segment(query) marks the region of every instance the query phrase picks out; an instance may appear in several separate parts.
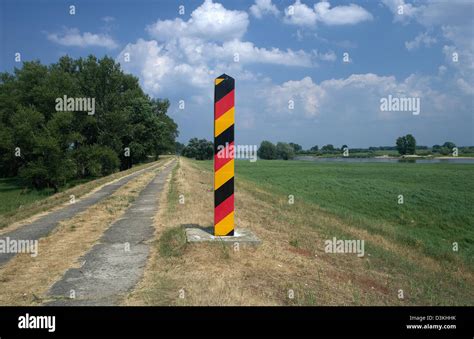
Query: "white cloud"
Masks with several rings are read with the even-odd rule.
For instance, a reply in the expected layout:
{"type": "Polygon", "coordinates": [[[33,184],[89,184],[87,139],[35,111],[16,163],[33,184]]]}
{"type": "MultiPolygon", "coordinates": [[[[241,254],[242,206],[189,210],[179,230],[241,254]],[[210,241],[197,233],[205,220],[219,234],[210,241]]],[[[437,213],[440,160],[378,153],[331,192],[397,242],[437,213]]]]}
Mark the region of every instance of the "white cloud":
{"type": "Polygon", "coordinates": [[[261,19],[264,15],[269,14],[276,16],[278,16],[279,12],[278,8],[272,3],[272,0],[255,0],[255,4],[253,4],[250,8],[250,13],[255,17],[261,19]]]}
{"type": "Polygon", "coordinates": [[[324,61],[336,61],[337,59],[337,57],[334,51],[332,51],[332,50],[325,53],[322,53],[316,50],[313,50],[313,53],[317,59],[324,61]]]}
{"type": "Polygon", "coordinates": [[[337,6],[330,9],[330,3],[325,1],[315,4],[314,9],[318,20],[328,25],[350,25],[359,23],[365,21],[369,21],[373,19],[372,15],[368,11],[361,7],[357,5],[353,4],[346,6],[337,6]]]}
{"type": "Polygon", "coordinates": [[[212,2],[212,0],[206,0],[203,4],[193,11],[189,20],[185,21],[179,18],[172,20],[159,20],[154,24],[147,27],[149,34],[156,39],[162,41],[176,37],[190,37],[201,38],[209,40],[225,41],[230,39],[241,38],[246,32],[249,22],[247,13],[243,11],[231,10],[224,8],[222,4],[212,2]]]}
{"type": "Polygon", "coordinates": [[[225,42],[222,46],[213,45],[208,56],[214,59],[225,58],[229,60],[238,53],[239,62],[244,64],[253,63],[263,63],[290,66],[295,66],[310,67],[312,64],[311,57],[312,56],[302,50],[296,51],[289,49],[283,51],[277,48],[268,49],[255,47],[253,43],[249,42],[244,42],[237,40],[225,42]]]}
{"type": "Polygon", "coordinates": [[[405,42],[405,47],[409,50],[413,50],[418,48],[422,45],[426,46],[424,47],[429,47],[437,42],[436,38],[432,37],[426,32],[417,35],[414,39],[415,40],[405,42]]]}
{"type": "Polygon", "coordinates": [[[466,94],[470,95],[474,95],[474,86],[471,84],[470,84],[463,79],[462,78],[458,78],[457,80],[457,84],[460,89],[466,94]]]}
{"type": "MultiPolygon", "coordinates": [[[[442,49],[446,59],[446,66],[451,67],[455,70],[451,79],[445,79],[453,88],[457,87],[464,94],[472,94],[472,88],[469,84],[474,83],[474,41],[472,38],[473,33],[472,14],[474,10],[474,3],[469,1],[426,1],[418,6],[404,3],[404,0],[382,0],[394,14],[394,21],[400,21],[405,22],[414,21],[430,30],[440,28],[441,32],[440,39],[444,38],[447,42],[442,49]],[[401,5],[405,10],[405,14],[400,16],[397,12],[397,6],[401,5]],[[453,53],[457,54],[458,58],[457,62],[453,60],[453,53]]],[[[406,46],[408,49],[415,48],[422,43],[426,43],[431,44],[433,41],[421,35],[418,41],[409,42],[406,46]]],[[[442,73],[446,73],[446,69],[442,73]]]]}
{"type": "Polygon", "coordinates": [[[306,118],[318,116],[321,113],[319,108],[321,99],[324,94],[323,90],[319,86],[314,83],[310,77],[306,77],[298,81],[289,80],[281,85],[267,86],[262,90],[263,94],[262,97],[266,98],[267,112],[274,115],[294,115],[303,114],[306,118]],[[289,104],[291,99],[293,102],[295,109],[290,109],[289,104]]]}
{"type": "Polygon", "coordinates": [[[84,47],[96,46],[103,47],[109,49],[113,49],[118,47],[118,43],[113,40],[109,35],[105,34],[95,34],[87,32],[81,34],[79,30],[75,28],[70,29],[66,29],[63,33],[49,33],[47,36],[48,40],[64,46],[84,47]]]}
{"type": "Polygon", "coordinates": [[[317,16],[313,9],[309,7],[305,4],[300,1],[301,0],[297,0],[294,4],[289,6],[285,9],[285,13],[284,22],[295,25],[302,26],[314,26],[317,20],[317,16]]]}
{"type": "Polygon", "coordinates": [[[353,25],[364,21],[368,21],[373,19],[372,15],[362,7],[355,4],[350,4],[346,6],[336,6],[332,8],[330,3],[326,1],[322,1],[314,5],[314,9],[303,3],[299,0],[296,0],[295,4],[288,6],[285,10],[285,16],[284,20],[286,23],[301,26],[314,26],[317,22],[321,22],[327,25],[353,25]]]}
{"type": "Polygon", "coordinates": [[[236,40],[225,42],[221,45],[211,42],[206,42],[190,38],[184,38],[165,44],[161,44],[155,40],[146,41],[140,38],[135,44],[129,44],[122,50],[117,59],[126,71],[140,75],[145,90],[151,94],[158,95],[169,93],[184,86],[191,92],[208,87],[214,78],[225,71],[230,72],[241,80],[255,80],[255,76],[242,67],[247,64],[260,63],[275,64],[289,66],[299,66],[308,67],[312,65],[311,55],[301,51],[258,48],[253,43],[236,40]],[[129,53],[131,62],[124,62],[125,53],[129,53]],[[239,62],[234,62],[234,53],[238,53],[239,62]]]}
{"type": "MultiPolygon", "coordinates": [[[[127,71],[139,74],[146,91],[154,95],[164,95],[184,86],[190,91],[194,93],[212,83],[212,79],[224,71],[229,72],[243,80],[248,79],[254,80],[257,76],[244,69],[245,65],[260,63],[287,66],[312,67],[316,55],[299,50],[272,48],[261,48],[248,41],[244,41],[240,39],[246,31],[248,23],[248,16],[245,12],[228,10],[220,4],[207,0],[203,4],[194,10],[187,21],[178,18],[173,20],[159,20],[146,28],[153,40],[140,39],[135,43],[128,44],[119,55],[117,59],[127,71]],[[129,53],[131,61],[126,63],[123,62],[125,53],[129,53]],[[213,25],[218,17],[222,18],[223,25],[213,25]]],[[[330,59],[332,55],[328,54],[320,57],[330,59]]]]}
{"type": "MultiPolygon", "coordinates": [[[[412,74],[403,81],[399,81],[393,76],[381,76],[371,73],[365,74],[353,74],[346,78],[326,80],[317,85],[309,76],[299,80],[293,80],[285,82],[280,85],[271,84],[264,87],[259,96],[265,98],[265,109],[267,113],[276,117],[290,117],[296,119],[325,118],[335,122],[339,120],[391,120],[405,117],[404,113],[396,112],[380,112],[380,99],[389,95],[400,97],[409,97],[422,98],[421,114],[424,116],[441,115],[445,113],[445,108],[455,104],[453,96],[431,89],[431,78],[423,77],[412,74]],[[290,109],[288,105],[289,100],[293,100],[295,109],[290,109]]],[[[473,90],[472,86],[466,86],[466,91],[473,90]]]]}
{"type": "Polygon", "coordinates": [[[395,22],[408,22],[412,18],[416,16],[419,12],[423,10],[423,8],[415,7],[411,4],[407,3],[403,0],[381,0],[390,10],[393,13],[395,22]]]}

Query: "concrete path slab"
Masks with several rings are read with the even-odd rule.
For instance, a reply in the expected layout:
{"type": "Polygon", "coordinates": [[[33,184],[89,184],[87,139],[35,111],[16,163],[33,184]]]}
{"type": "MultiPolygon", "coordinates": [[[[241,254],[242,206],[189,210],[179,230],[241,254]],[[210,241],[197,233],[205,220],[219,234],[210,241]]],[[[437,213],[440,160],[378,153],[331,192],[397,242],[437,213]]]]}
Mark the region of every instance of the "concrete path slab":
{"type": "MultiPolygon", "coordinates": [[[[79,199],[73,204],[71,204],[47,214],[39,218],[33,222],[22,226],[10,232],[7,232],[0,235],[0,240],[8,238],[11,240],[37,240],[48,235],[61,221],[72,218],[77,214],[84,211],[91,206],[98,203],[112,194],[120,188],[146,171],[155,169],[162,164],[158,164],[138,171],[117,180],[104,186],[97,191],[84,198],[79,199]]],[[[13,253],[0,253],[0,267],[11,259],[17,254],[13,253]]]]}
{"type": "Polygon", "coordinates": [[[53,285],[49,292],[49,296],[57,299],[46,305],[68,305],[72,306],[87,305],[116,305],[126,293],[136,285],[143,273],[149,252],[149,245],[143,242],[152,238],[154,233],[153,219],[158,210],[159,197],[163,189],[166,179],[177,161],[173,160],[170,164],[164,167],[158,174],[140,193],[138,197],[132,205],[125,213],[122,218],[113,223],[105,232],[97,244],[81,259],[83,263],[80,268],[69,269],[61,279],[53,285]],[[72,290],[75,294],[75,299],[70,298],[72,290]]]}

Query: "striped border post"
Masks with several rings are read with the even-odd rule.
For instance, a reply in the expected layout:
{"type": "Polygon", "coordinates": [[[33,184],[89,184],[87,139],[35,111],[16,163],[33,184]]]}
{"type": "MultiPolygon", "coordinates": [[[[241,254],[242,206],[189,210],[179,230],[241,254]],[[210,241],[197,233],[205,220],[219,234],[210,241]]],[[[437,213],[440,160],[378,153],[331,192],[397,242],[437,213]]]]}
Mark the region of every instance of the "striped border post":
{"type": "Polygon", "coordinates": [[[214,220],[214,236],[234,236],[234,85],[234,79],[226,74],[223,74],[215,79],[214,123],[214,203],[215,207],[214,220]]]}

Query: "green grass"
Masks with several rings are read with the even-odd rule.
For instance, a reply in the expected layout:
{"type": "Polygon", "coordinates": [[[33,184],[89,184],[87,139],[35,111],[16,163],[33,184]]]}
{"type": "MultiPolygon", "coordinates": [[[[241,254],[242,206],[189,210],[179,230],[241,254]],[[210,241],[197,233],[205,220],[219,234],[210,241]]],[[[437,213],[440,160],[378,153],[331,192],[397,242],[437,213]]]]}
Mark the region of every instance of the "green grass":
{"type": "MultiPolygon", "coordinates": [[[[23,181],[17,178],[0,178],[0,198],[2,202],[0,205],[0,215],[16,210],[25,206],[53,195],[55,194],[53,189],[46,189],[38,190],[27,187],[23,182],[23,181]]],[[[77,185],[96,179],[97,178],[91,178],[87,179],[76,180],[67,184],[66,186],[61,187],[60,192],[64,191],[77,185]]]]}
{"type": "MultiPolygon", "coordinates": [[[[469,164],[437,164],[387,163],[318,163],[299,161],[261,161],[254,162],[236,161],[236,182],[241,178],[252,181],[256,185],[286,199],[289,194],[294,195],[296,204],[299,199],[307,203],[316,204],[325,210],[342,218],[351,225],[362,228],[402,244],[420,249],[429,256],[448,262],[459,256],[470,268],[474,270],[474,213],[472,208],[474,200],[474,166],[469,164]],[[459,252],[452,252],[453,242],[459,243],[459,252]],[[403,195],[404,201],[402,205],[398,204],[398,195],[403,195]]],[[[201,166],[211,169],[212,162],[195,162],[201,166]]]]}
{"type": "Polygon", "coordinates": [[[177,257],[181,256],[184,252],[186,247],[186,239],[184,227],[179,226],[177,227],[170,228],[163,232],[163,233],[158,241],[158,246],[160,255],[166,258],[173,257],[177,257]]]}
{"type": "Polygon", "coordinates": [[[167,202],[168,204],[168,210],[174,211],[176,209],[178,202],[179,197],[178,195],[177,176],[177,172],[179,169],[180,165],[179,160],[172,170],[171,177],[171,181],[169,187],[167,202]]]}
{"type": "Polygon", "coordinates": [[[47,197],[53,193],[53,190],[44,190],[40,191],[34,190],[30,190],[22,187],[21,181],[16,178],[0,178],[0,195],[1,199],[0,210],[0,215],[17,209],[21,206],[27,205],[47,197]]]}

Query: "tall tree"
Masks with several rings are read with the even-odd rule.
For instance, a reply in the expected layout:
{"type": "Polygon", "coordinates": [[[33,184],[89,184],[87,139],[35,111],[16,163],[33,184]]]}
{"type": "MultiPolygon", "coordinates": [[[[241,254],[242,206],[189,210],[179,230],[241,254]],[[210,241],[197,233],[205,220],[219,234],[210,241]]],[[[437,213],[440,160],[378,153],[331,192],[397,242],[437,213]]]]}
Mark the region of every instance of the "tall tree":
{"type": "Polygon", "coordinates": [[[400,155],[413,154],[415,154],[416,150],[416,140],[413,135],[409,134],[405,135],[407,136],[402,136],[397,138],[396,143],[396,147],[400,155]]]}
{"type": "Polygon", "coordinates": [[[152,99],[142,91],[137,78],[122,71],[119,64],[109,57],[98,59],[93,56],[76,59],[66,56],[60,58],[58,62],[48,66],[42,65],[37,61],[24,62],[22,68],[16,68],[13,73],[0,73],[0,177],[21,175],[37,188],[51,187],[56,190],[67,181],[75,177],[106,175],[135,163],[145,161],[150,157],[158,158],[160,154],[173,151],[178,133],[177,125],[167,114],[169,100],[152,99]],[[57,106],[57,101],[65,97],[74,100],[83,98],[94,104],[92,111],[72,105],[57,106]]]}
{"type": "Polygon", "coordinates": [[[276,149],[277,157],[284,160],[288,160],[294,158],[295,153],[294,150],[294,149],[290,144],[282,142],[278,142],[276,146],[276,149]]]}
{"type": "Polygon", "coordinates": [[[263,140],[265,141],[262,141],[260,146],[257,152],[258,157],[262,159],[268,159],[266,160],[276,159],[277,157],[277,153],[276,146],[272,143],[269,141],[263,140]]]}

